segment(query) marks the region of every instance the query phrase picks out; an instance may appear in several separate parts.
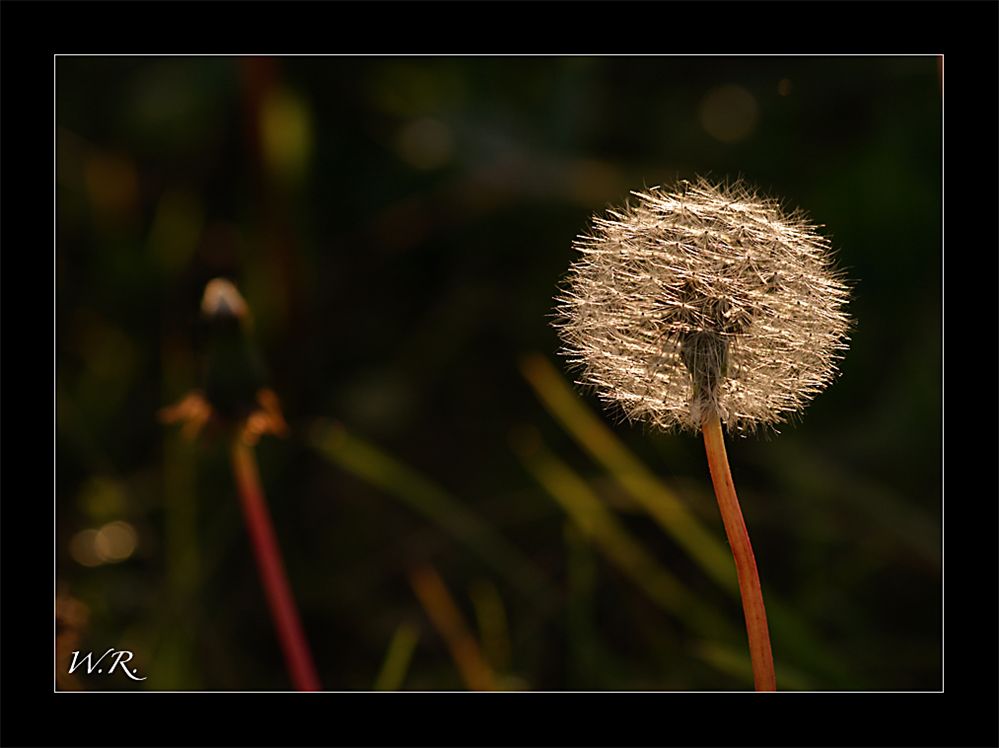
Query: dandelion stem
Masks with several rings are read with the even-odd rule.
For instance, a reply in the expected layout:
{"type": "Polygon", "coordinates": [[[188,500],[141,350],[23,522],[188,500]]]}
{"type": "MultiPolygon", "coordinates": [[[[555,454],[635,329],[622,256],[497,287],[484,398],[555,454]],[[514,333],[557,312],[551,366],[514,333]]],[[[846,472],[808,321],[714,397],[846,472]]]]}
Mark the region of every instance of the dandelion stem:
{"type": "Polygon", "coordinates": [[[727,457],[720,418],[714,411],[703,421],[703,432],[709,467],[723,521],[736,564],[747,629],[756,691],[776,691],[776,686],[771,647],[764,604],[756,562],[735,489],[727,457]]]}
{"type": "Polygon", "coordinates": [[[297,691],[320,691],[321,687],[287,577],[260,479],[254,449],[237,434],[232,440],[231,455],[234,474],[260,575],[291,680],[297,691]]]}

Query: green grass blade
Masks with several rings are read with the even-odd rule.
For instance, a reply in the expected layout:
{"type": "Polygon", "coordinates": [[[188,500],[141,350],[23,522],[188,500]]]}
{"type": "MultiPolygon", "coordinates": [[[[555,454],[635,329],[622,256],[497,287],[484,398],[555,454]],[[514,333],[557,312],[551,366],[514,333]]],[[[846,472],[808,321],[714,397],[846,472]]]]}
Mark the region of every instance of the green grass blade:
{"type": "Polygon", "coordinates": [[[509,542],[504,536],[446,490],[374,445],[351,433],[340,422],[321,420],[315,423],[310,434],[310,442],[323,456],[399,500],[438,525],[471,550],[528,596],[535,594],[546,584],[546,577],[527,556],[509,542]]]}
{"type": "Polygon", "coordinates": [[[521,371],[543,404],[568,433],[600,464],[611,474],[680,547],[684,549],[715,582],[738,599],[739,595],[738,581],[731,553],[641,461],[637,459],[601,420],[585,406],[577,394],[546,358],[538,354],[528,354],[521,360],[521,371]]]}

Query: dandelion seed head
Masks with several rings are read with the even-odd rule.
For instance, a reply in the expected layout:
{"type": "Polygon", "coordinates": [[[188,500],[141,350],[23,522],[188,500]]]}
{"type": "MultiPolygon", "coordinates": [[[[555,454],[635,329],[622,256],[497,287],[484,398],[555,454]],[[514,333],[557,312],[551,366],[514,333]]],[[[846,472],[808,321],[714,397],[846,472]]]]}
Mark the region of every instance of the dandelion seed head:
{"type": "Polygon", "coordinates": [[[634,193],[634,201],[594,219],[590,232],[578,238],[574,245],[581,255],[571,266],[557,300],[556,327],[564,344],[561,352],[580,374],[579,384],[593,388],[602,400],[619,404],[625,417],[666,430],[699,429],[705,417],[716,412],[731,431],[744,432],[777,425],[803,409],[838,373],[836,364],[847,347],[850,321],[845,311],[850,292],[833,264],[830,243],[800,211],[787,212],[777,201],[759,195],[741,182],[719,185],[700,179],[668,189],[657,187],[634,193]]]}

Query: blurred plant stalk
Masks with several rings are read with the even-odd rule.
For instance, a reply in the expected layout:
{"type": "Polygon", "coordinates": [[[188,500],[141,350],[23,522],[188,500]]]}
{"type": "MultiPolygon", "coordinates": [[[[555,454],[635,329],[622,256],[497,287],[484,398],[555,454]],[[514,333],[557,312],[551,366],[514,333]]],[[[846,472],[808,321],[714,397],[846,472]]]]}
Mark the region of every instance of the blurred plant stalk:
{"type": "Polygon", "coordinates": [[[705,638],[731,642],[733,632],[724,619],[685,588],[675,576],[663,567],[639,544],[611,511],[607,509],[587,483],[544,446],[533,429],[515,440],[514,447],[527,469],[561,507],[586,537],[655,602],[705,638]]]}
{"type": "Polygon", "coordinates": [[[253,447],[238,435],[232,439],[231,454],[233,470],[259,573],[292,682],[297,691],[320,691],[321,687],[287,576],[260,479],[258,467],[253,447]]]}
{"type": "Polygon", "coordinates": [[[473,691],[497,691],[496,678],[468,624],[443,581],[433,567],[427,564],[410,571],[409,577],[411,585],[423,608],[446,643],[467,688],[473,691]]]}
{"type": "Polygon", "coordinates": [[[265,383],[264,368],[249,336],[250,314],[246,302],[231,281],[217,277],[206,285],[201,307],[207,342],[204,386],[189,393],[178,404],[160,410],[160,420],[166,423],[183,422],[183,434],[193,440],[205,429],[226,434],[230,440],[230,455],[233,473],[262,584],[293,686],[299,691],[317,691],[321,688],[288,579],[261,481],[254,448],[262,435],[271,434],[284,437],[290,433],[277,396],[265,383]]]}
{"type": "Polygon", "coordinates": [[[517,587],[525,596],[533,598],[544,595],[548,582],[547,575],[528,557],[472,509],[434,482],[378,447],[349,430],[339,421],[317,419],[310,431],[309,443],[324,457],[396,498],[449,533],[517,587]]]}
{"type": "Polygon", "coordinates": [[[649,469],[630,453],[603,421],[580,404],[578,396],[551,363],[542,355],[532,352],[521,359],[521,371],[547,409],[596,461],[604,466],[629,493],[692,559],[724,589],[732,593],[738,593],[738,582],[725,548],[666,486],[649,469]]]}

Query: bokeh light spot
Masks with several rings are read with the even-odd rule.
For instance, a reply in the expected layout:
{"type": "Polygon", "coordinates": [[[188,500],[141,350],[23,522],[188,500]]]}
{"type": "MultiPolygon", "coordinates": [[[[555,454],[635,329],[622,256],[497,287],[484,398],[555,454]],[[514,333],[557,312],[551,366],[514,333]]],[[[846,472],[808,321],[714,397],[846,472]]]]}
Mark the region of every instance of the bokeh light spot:
{"type": "Polygon", "coordinates": [[[311,114],[307,105],[300,97],[286,90],[279,89],[268,95],[263,102],[261,113],[261,128],[266,161],[272,172],[287,184],[292,185],[300,182],[304,179],[313,149],[313,130],[311,114]]]}
{"type": "Polygon", "coordinates": [[[400,130],[397,141],[397,146],[400,156],[414,167],[425,170],[435,169],[445,165],[451,158],[454,150],[452,133],[449,127],[441,121],[430,118],[422,118],[408,124],[400,130]]]}
{"type": "Polygon", "coordinates": [[[88,157],[85,168],[85,178],[89,196],[96,209],[100,212],[115,215],[127,213],[137,205],[139,197],[138,176],[133,162],[126,157],[95,150],[88,157]]]}
{"type": "Polygon", "coordinates": [[[102,560],[96,550],[95,543],[98,531],[93,529],[89,529],[78,532],[74,535],[70,541],[69,547],[70,553],[74,560],[85,566],[97,566],[101,564],[102,560]]]}
{"type": "Polygon", "coordinates": [[[124,512],[126,505],[126,494],[117,480],[106,476],[94,475],[85,481],[77,497],[77,506],[82,511],[93,521],[105,521],[114,516],[119,516],[124,512]]]}
{"type": "Polygon", "coordinates": [[[82,565],[92,567],[107,563],[116,563],[129,558],[134,552],[138,544],[138,535],[132,525],[123,521],[112,521],[98,530],[88,529],[76,533],[71,540],[69,548],[71,556],[82,565]]]}
{"type": "Polygon", "coordinates": [[[735,143],[746,139],[752,132],[756,124],[758,112],[755,98],[747,90],[735,85],[723,85],[711,89],[703,99],[700,106],[700,120],[703,127],[711,136],[724,143],[735,143]]]}
{"type": "Polygon", "coordinates": [[[118,562],[126,559],[131,556],[137,545],[137,533],[129,523],[122,521],[114,521],[101,528],[94,539],[94,547],[99,557],[106,562],[118,562]]]}
{"type": "Polygon", "coordinates": [[[163,269],[175,273],[181,271],[188,263],[196,250],[204,224],[205,214],[204,206],[199,196],[186,190],[174,189],[167,191],[159,201],[149,236],[148,248],[163,269]]]}

